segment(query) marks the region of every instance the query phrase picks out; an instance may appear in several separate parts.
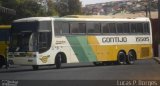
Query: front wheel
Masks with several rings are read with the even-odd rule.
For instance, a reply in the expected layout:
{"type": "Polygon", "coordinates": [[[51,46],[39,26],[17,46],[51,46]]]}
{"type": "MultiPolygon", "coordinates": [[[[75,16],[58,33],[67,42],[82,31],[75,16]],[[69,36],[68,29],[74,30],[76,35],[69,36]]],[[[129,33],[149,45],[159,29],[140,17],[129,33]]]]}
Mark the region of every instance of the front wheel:
{"type": "Polygon", "coordinates": [[[134,64],[134,63],[136,59],[136,54],[132,51],[131,50],[128,54],[127,60],[127,64],[134,64]]]}
{"type": "Polygon", "coordinates": [[[62,60],[62,55],[60,54],[59,53],[56,57],[55,62],[56,68],[59,69],[61,68],[62,60]]]}

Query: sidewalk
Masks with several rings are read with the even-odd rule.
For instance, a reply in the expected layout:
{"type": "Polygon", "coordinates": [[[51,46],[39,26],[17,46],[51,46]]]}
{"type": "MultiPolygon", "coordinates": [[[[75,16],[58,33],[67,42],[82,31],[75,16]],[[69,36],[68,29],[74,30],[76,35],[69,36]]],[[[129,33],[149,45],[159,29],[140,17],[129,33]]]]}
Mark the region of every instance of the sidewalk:
{"type": "Polygon", "coordinates": [[[160,64],[160,57],[153,57],[154,60],[160,64]]]}

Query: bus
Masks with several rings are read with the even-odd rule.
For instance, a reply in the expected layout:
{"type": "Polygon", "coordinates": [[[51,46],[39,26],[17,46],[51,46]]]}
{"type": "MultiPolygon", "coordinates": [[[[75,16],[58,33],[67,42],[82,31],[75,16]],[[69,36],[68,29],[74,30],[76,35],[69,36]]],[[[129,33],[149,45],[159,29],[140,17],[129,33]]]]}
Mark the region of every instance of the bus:
{"type": "Polygon", "coordinates": [[[9,33],[11,26],[9,25],[0,25],[0,68],[2,68],[4,64],[5,66],[7,63],[7,50],[9,42],[9,33]]]}
{"type": "Polygon", "coordinates": [[[117,64],[134,64],[135,61],[139,59],[147,59],[152,58],[152,32],[151,23],[149,18],[132,18],[134,19],[126,18],[118,18],[96,17],[94,16],[88,17],[76,15],[75,16],[61,17],[57,18],[53,17],[34,17],[26,18],[15,20],[12,24],[10,45],[8,55],[9,61],[14,64],[25,65],[31,65],[34,70],[38,70],[39,66],[46,65],[55,65],[57,69],[61,68],[61,63],[72,63],[89,62],[93,62],[94,65],[104,65],[109,62],[113,62],[117,64]]]}

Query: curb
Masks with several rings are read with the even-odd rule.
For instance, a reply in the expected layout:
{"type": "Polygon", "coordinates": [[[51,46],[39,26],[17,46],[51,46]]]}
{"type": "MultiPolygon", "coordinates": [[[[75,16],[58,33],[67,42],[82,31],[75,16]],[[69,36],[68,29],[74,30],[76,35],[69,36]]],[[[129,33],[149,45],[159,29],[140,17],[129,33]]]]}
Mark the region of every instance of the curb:
{"type": "Polygon", "coordinates": [[[158,57],[153,57],[154,60],[159,64],[160,64],[160,58],[158,57]]]}

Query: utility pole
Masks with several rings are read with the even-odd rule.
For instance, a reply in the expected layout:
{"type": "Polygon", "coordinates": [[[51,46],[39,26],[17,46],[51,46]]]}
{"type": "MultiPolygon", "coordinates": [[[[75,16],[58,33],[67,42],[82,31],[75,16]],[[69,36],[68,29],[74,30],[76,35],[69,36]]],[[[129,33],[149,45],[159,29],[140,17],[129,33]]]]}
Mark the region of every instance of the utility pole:
{"type": "Polygon", "coordinates": [[[158,0],[158,18],[160,21],[160,0],[158,0]]]}
{"type": "Polygon", "coordinates": [[[151,0],[148,0],[148,8],[149,18],[151,18],[151,0]]]}

